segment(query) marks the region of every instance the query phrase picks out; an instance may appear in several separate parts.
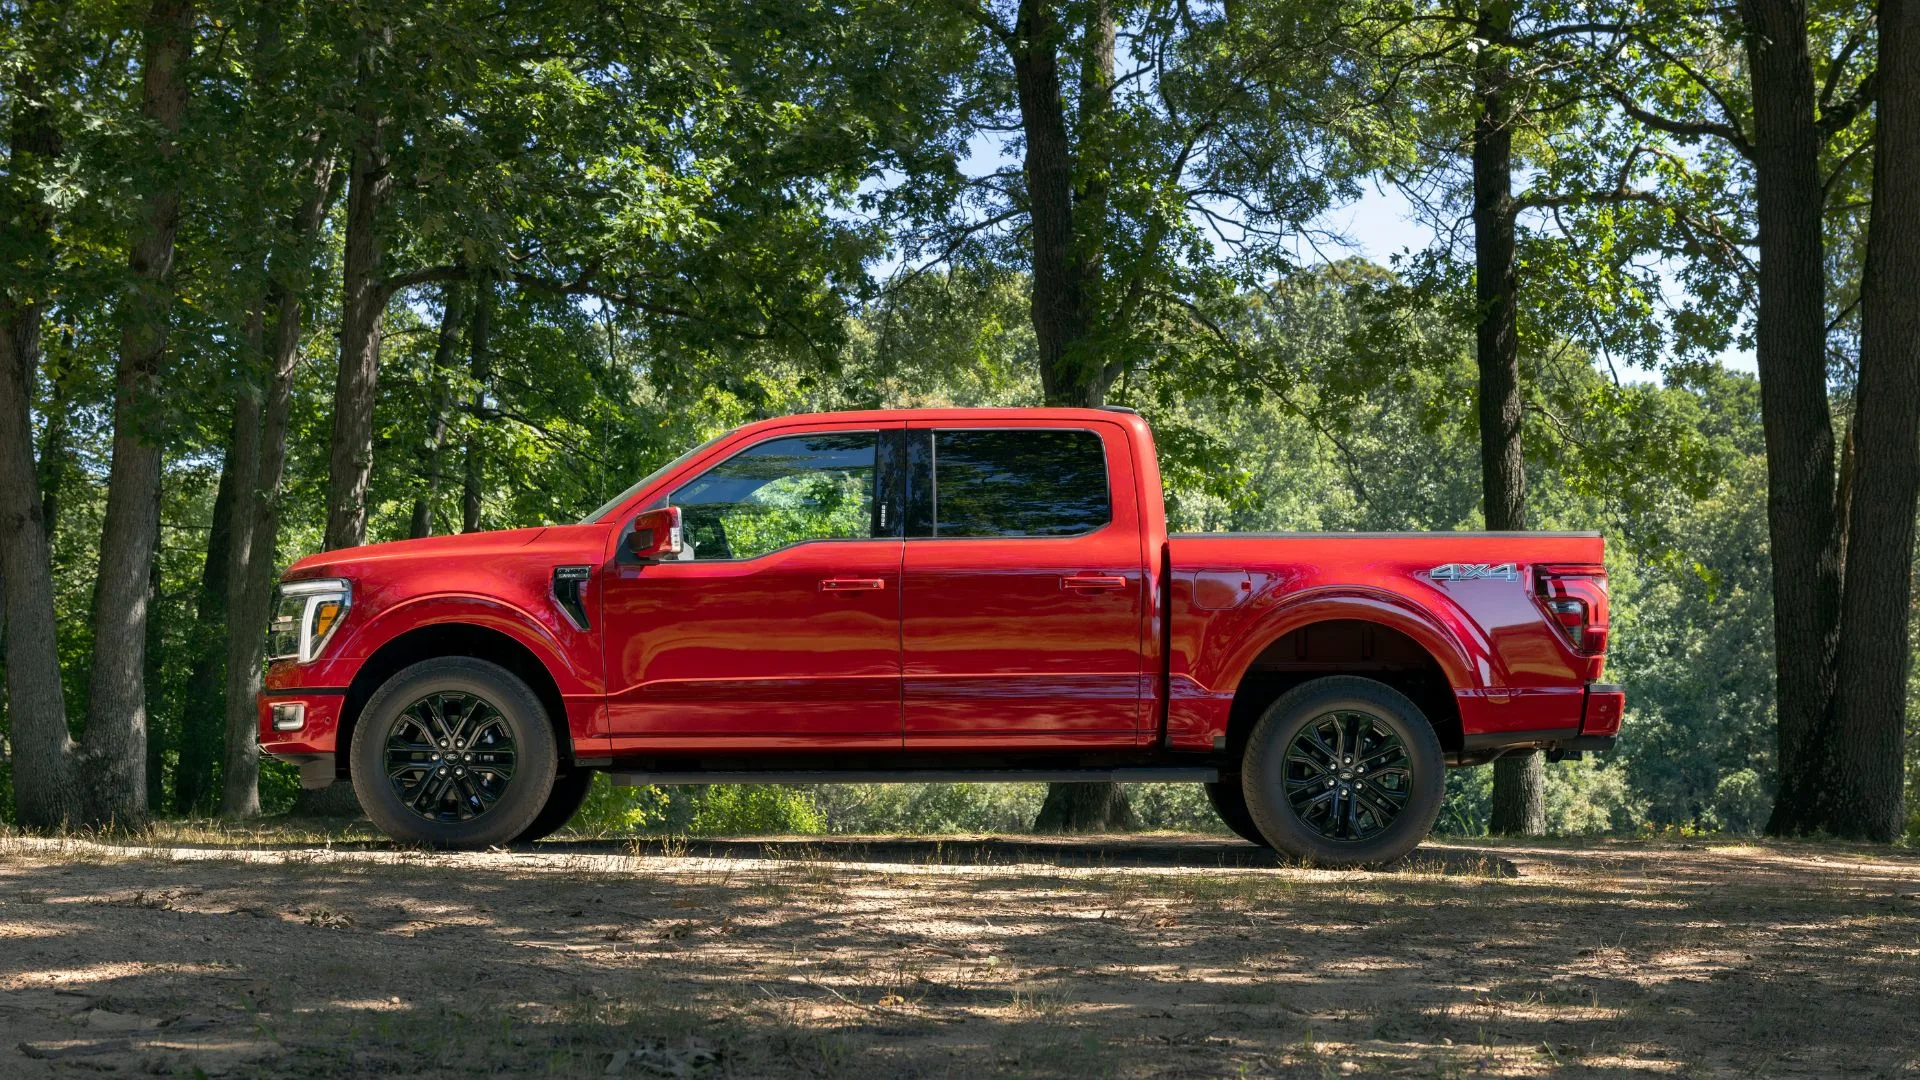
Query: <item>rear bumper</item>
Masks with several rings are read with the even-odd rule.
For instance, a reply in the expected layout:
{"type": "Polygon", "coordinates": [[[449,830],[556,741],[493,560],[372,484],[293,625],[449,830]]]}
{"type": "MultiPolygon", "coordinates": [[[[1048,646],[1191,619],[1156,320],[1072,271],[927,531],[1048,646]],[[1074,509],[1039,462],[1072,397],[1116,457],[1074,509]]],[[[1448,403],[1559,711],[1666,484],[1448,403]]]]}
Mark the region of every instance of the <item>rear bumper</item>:
{"type": "Polygon", "coordinates": [[[1466,765],[1484,763],[1510,752],[1535,749],[1565,752],[1597,752],[1614,749],[1625,708],[1625,692],[1618,684],[1592,683],[1585,687],[1579,727],[1527,730],[1505,730],[1464,735],[1462,753],[1454,756],[1453,764],[1466,765]]]}

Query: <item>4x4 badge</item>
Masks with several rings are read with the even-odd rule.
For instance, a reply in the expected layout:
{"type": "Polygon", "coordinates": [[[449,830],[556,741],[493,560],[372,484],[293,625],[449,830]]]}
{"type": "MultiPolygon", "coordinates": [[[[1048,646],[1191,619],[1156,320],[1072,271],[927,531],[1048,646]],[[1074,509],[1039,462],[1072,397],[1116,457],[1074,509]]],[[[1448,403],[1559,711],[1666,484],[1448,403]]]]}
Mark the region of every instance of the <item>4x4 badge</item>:
{"type": "Polygon", "coordinates": [[[1426,573],[1431,579],[1439,581],[1490,580],[1517,581],[1520,577],[1515,563],[1510,562],[1496,565],[1450,563],[1434,567],[1426,573]]]}

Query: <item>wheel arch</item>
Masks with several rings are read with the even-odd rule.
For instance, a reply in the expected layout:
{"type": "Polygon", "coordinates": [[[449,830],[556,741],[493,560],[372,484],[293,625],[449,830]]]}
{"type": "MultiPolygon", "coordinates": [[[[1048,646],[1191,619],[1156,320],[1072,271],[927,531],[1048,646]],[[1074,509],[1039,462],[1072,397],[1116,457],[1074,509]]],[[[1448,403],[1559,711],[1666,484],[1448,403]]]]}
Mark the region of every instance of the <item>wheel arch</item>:
{"type": "Polygon", "coordinates": [[[572,760],[573,748],[564,700],[555,677],[542,659],[530,646],[500,629],[459,621],[441,621],[402,632],[380,646],[361,664],[346,693],[335,738],[335,770],[341,780],[350,777],[351,739],[366,705],[381,686],[400,671],[416,663],[441,657],[466,656],[497,664],[524,682],[541,702],[554,735],[556,748],[562,765],[572,760]]]}
{"type": "Polygon", "coordinates": [[[1263,643],[1250,650],[1235,682],[1225,733],[1228,752],[1237,760],[1251,731],[1269,705],[1292,688],[1315,678],[1349,674],[1374,679],[1406,695],[1426,715],[1447,755],[1463,752],[1464,734],[1455,689],[1474,684],[1466,651],[1443,629],[1401,606],[1369,598],[1372,602],[1304,605],[1289,618],[1274,621],[1263,643]]]}

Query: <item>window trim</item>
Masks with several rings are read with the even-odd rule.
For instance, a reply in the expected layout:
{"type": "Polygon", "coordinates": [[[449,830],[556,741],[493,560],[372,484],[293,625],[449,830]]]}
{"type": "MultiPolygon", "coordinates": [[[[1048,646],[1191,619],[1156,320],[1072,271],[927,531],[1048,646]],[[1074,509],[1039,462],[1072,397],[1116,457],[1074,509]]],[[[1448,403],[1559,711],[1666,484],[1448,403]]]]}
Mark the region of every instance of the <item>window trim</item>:
{"type": "MultiPolygon", "coordinates": [[[[739,456],[769,443],[786,439],[838,435],[874,435],[874,481],[873,500],[877,504],[883,496],[882,469],[887,466],[885,443],[889,433],[901,429],[893,427],[856,427],[770,432],[766,437],[742,445],[690,475],[638,509],[624,524],[616,539],[616,560],[626,562],[632,558],[626,554],[626,538],[639,514],[652,507],[675,505],[673,497],[677,492],[739,456]]],[[[841,543],[899,542],[902,535],[856,537],[815,537],[789,543],[754,556],[666,561],[652,565],[706,565],[747,563],[810,544],[841,543]]],[[[895,530],[904,530],[904,511],[896,514],[895,530]]],[[[904,454],[891,464],[895,469],[904,470],[904,454]]],[[[903,476],[896,486],[903,494],[906,487],[903,476]]]]}
{"type": "MultiPolygon", "coordinates": [[[[909,532],[903,537],[906,541],[971,541],[986,540],[1009,541],[1073,541],[1095,536],[1115,526],[1118,513],[1107,439],[1101,430],[1083,425],[1053,425],[1044,423],[1015,425],[978,425],[950,426],[934,423],[908,428],[909,440],[915,431],[928,432],[927,451],[929,497],[927,526],[931,531],[925,535],[915,535],[909,532]],[[1102,524],[1082,532],[1048,535],[943,536],[939,534],[937,436],[943,432],[1083,432],[1093,436],[1099,446],[1103,482],[1106,490],[1107,518],[1102,524]]],[[[906,493],[909,510],[902,516],[911,520],[913,493],[909,489],[906,493]]],[[[911,485],[912,475],[908,468],[905,487],[911,485]]]]}

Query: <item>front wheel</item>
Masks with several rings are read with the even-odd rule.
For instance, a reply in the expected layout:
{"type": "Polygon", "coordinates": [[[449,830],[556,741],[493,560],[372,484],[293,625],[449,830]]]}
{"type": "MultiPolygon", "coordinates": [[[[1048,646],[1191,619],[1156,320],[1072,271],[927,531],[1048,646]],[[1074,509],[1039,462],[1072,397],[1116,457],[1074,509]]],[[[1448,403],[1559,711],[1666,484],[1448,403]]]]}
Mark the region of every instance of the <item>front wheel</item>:
{"type": "Polygon", "coordinates": [[[422,661],[398,672],[372,696],[355,727],[351,748],[352,780],[361,805],[380,829],[397,841],[440,847],[474,849],[508,843],[526,832],[548,802],[556,773],[557,755],[553,732],[540,701],[524,683],[500,666],[471,657],[444,657],[422,661]]]}
{"type": "Polygon", "coordinates": [[[1331,866],[1365,866],[1389,863],[1409,853],[1428,835],[1438,815],[1444,793],[1444,757],[1432,725],[1412,701],[1383,683],[1361,677],[1339,676],[1310,680],[1284,694],[1266,710],[1251,735],[1242,767],[1242,788],[1253,822],[1278,851],[1310,863],[1331,866]]]}

